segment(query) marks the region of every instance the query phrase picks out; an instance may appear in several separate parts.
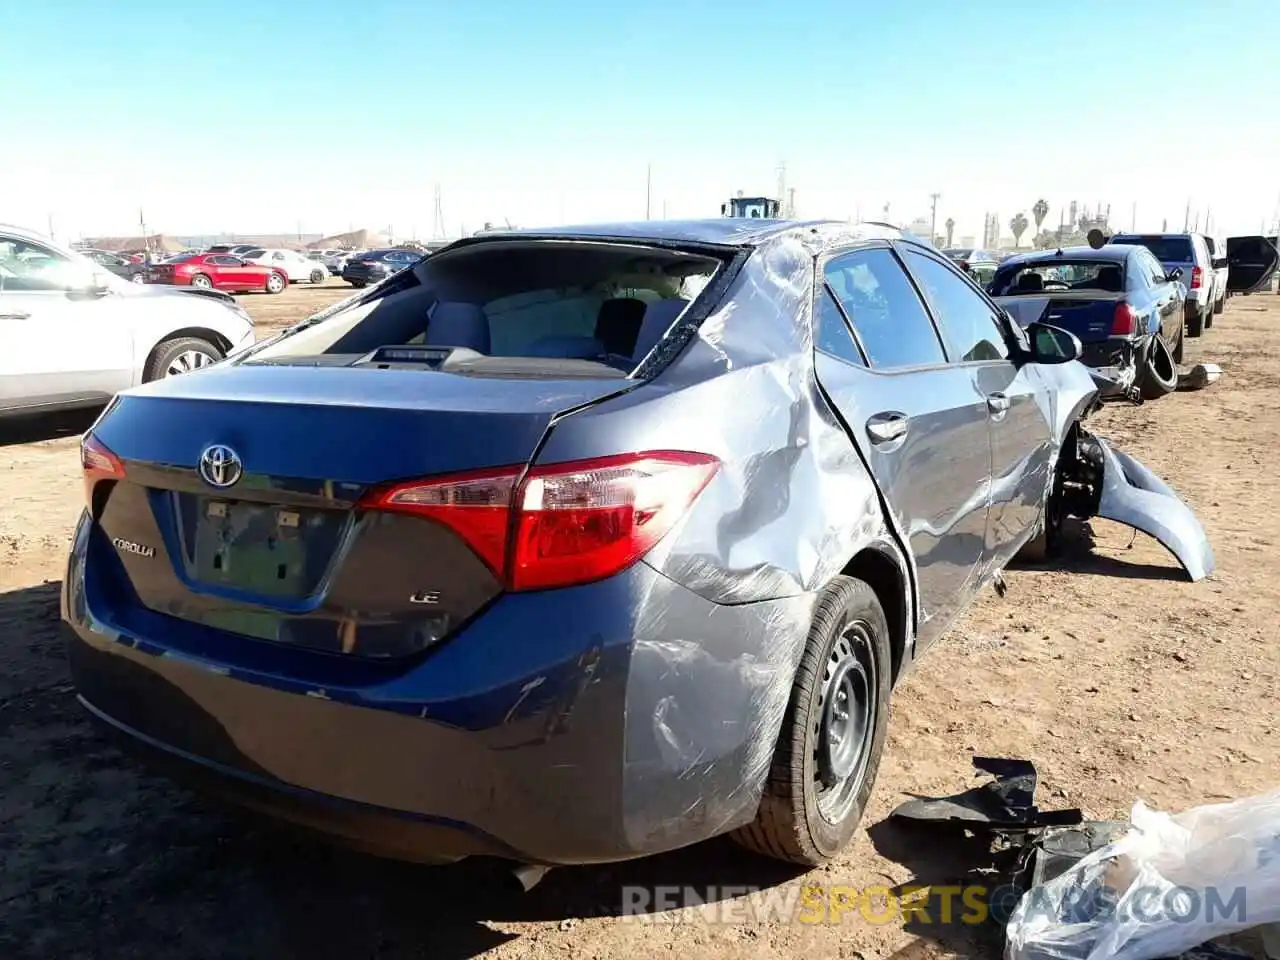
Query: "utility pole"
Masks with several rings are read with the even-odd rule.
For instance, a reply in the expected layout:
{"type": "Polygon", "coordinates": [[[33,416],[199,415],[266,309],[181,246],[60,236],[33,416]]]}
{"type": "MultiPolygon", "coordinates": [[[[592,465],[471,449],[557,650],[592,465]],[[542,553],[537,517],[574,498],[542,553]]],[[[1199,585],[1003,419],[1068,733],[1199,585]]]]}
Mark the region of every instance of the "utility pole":
{"type": "Polygon", "coordinates": [[[1135,200],[1132,206],[1131,219],[1131,232],[1136,232],[1136,209],[1137,205],[1135,200]]]}
{"type": "Polygon", "coordinates": [[[651,178],[652,168],[651,162],[646,169],[646,194],[645,219],[648,220],[651,218],[651,202],[652,198],[651,193],[652,182],[651,178]]]}
{"type": "Polygon", "coordinates": [[[434,190],[433,231],[433,239],[439,240],[445,238],[446,231],[442,206],[442,191],[439,183],[435,183],[434,190]]]}
{"type": "Polygon", "coordinates": [[[48,235],[51,240],[56,240],[54,233],[53,218],[52,212],[47,215],[47,221],[48,235]]]}
{"type": "Polygon", "coordinates": [[[1188,198],[1186,205],[1184,216],[1184,221],[1183,232],[1187,232],[1190,228],[1191,206],[1191,202],[1188,198]]]}
{"type": "Polygon", "coordinates": [[[937,232],[936,228],[937,214],[937,204],[940,194],[936,192],[930,194],[931,202],[931,231],[929,240],[931,244],[936,243],[937,232]]]}

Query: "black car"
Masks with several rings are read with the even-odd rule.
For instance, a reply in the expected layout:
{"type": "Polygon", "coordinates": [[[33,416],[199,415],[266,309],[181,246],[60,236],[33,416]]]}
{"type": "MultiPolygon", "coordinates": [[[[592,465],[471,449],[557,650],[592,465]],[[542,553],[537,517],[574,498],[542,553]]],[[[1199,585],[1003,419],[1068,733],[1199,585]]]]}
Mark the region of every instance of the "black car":
{"type": "Polygon", "coordinates": [[[93,249],[88,249],[81,251],[84,255],[110,272],[134,283],[143,283],[147,265],[143,263],[135,263],[108,251],[93,249]]]}
{"type": "Polygon", "coordinates": [[[422,258],[423,254],[415,250],[396,248],[389,248],[369,251],[349,260],[343,268],[342,279],[358,289],[376,283],[413,264],[422,258]]]}

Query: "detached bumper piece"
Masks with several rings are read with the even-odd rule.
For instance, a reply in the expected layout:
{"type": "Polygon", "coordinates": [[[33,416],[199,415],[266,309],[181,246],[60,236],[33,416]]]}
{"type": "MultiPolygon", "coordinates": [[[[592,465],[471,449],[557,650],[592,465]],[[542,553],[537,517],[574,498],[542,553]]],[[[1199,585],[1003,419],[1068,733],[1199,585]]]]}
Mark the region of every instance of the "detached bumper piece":
{"type": "Polygon", "coordinates": [[[1196,516],[1174,491],[1150,470],[1132,457],[1111,447],[1105,440],[1094,438],[1102,457],[1103,477],[1096,515],[1135,528],[1153,537],[1172,553],[1193,582],[1212,574],[1215,567],[1215,557],[1204,530],[1196,516]]]}

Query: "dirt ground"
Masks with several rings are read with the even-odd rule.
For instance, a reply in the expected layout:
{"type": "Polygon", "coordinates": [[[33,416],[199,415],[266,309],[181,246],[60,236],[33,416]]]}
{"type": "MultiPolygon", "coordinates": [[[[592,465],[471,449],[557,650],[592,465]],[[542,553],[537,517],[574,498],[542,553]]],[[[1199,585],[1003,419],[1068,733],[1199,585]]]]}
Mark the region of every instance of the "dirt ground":
{"type": "MultiPolygon", "coordinates": [[[[1280,296],[1236,298],[1203,339],[1188,342],[1188,359],[1218,362],[1226,372],[1218,384],[1142,406],[1108,408],[1090,425],[1165,477],[1198,511],[1215,549],[1220,569],[1206,581],[1190,585],[1162,547],[1101,522],[1055,568],[1010,570],[1007,596],[985,595],[896,692],[888,751],[867,819],[846,857],[826,869],[797,876],[719,842],[636,863],[553,872],[529,895],[504,893],[492,864],[435,869],[377,861],[245,821],[137,769],[92,731],[73,698],[60,645],[57,597],[69,536],[82,502],[76,439],[88,416],[0,426],[0,956],[69,959],[83,957],[536,957],[851,957],[991,955],[985,940],[956,926],[872,922],[851,910],[838,925],[756,916],[757,896],[722,923],[640,923],[619,918],[623,885],[752,885],[795,894],[802,884],[871,886],[956,877],[946,845],[915,839],[883,821],[907,793],[947,795],[973,784],[972,754],[1031,757],[1040,769],[1042,806],[1082,806],[1090,816],[1126,816],[1134,799],[1171,810],[1275,787],[1280,745],[1275,729],[1280,652],[1272,626],[1280,615],[1280,578],[1274,558],[1280,531],[1280,480],[1274,467],[1280,431],[1280,296]]],[[[301,317],[350,290],[335,281],[321,289],[298,287],[279,297],[247,296],[242,300],[264,327],[301,317]]]]}

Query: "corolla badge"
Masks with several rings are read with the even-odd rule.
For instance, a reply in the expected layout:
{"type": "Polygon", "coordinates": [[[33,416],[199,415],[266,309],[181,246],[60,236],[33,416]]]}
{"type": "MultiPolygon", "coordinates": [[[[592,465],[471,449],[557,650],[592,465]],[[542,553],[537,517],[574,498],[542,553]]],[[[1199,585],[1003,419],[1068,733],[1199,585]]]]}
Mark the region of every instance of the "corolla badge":
{"type": "Polygon", "coordinates": [[[219,488],[227,488],[238,482],[243,474],[243,464],[238,454],[226,445],[211,445],[202,452],[198,464],[198,471],[202,479],[210,485],[219,488]]]}
{"type": "Polygon", "coordinates": [[[150,546],[131,541],[126,540],[122,538],[113,538],[112,543],[119,551],[145,558],[150,558],[154,556],[154,548],[150,546]]]}

